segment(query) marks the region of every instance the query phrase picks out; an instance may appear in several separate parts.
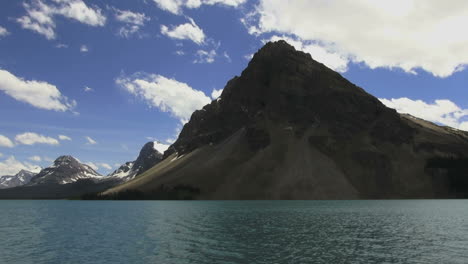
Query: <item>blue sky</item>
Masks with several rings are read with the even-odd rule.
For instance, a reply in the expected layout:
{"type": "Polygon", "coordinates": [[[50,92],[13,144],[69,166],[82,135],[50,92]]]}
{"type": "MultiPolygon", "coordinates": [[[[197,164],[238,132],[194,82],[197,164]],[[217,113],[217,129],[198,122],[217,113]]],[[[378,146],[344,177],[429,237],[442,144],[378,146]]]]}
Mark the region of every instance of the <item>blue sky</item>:
{"type": "Polygon", "coordinates": [[[134,160],[143,144],[153,139],[167,145],[171,143],[192,112],[216,97],[229,79],[242,72],[252,54],[268,40],[285,39],[299,49],[303,50],[383,101],[386,105],[438,123],[468,130],[467,70],[463,67],[468,61],[468,38],[460,26],[468,23],[468,3],[455,1],[449,6],[441,6],[440,1],[373,1],[316,1],[294,0],[288,2],[277,0],[136,0],[132,1],[102,0],[25,0],[21,1],[2,1],[0,11],[0,175],[12,173],[21,168],[46,167],[59,155],[73,155],[81,161],[95,165],[100,173],[107,174],[125,161],[134,160]]]}

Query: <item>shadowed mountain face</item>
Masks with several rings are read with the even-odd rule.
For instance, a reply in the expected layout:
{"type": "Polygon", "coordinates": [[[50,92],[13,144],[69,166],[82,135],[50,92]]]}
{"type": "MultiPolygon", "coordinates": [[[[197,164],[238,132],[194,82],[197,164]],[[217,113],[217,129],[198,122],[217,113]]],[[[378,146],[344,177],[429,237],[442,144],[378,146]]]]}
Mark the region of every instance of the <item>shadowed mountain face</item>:
{"type": "Polygon", "coordinates": [[[164,160],[135,179],[105,192],[109,194],[125,191],[135,191],[148,197],[164,197],[164,192],[174,198],[221,199],[315,199],[460,197],[468,194],[468,183],[463,176],[468,168],[462,161],[468,157],[468,135],[464,132],[443,127],[406,115],[401,115],[385,106],[378,100],[325,66],[313,60],[310,55],[296,50],[284,41],[267,44],[257,52],[240,77],[236,77],[228,82],[220,98],[194,113],[182,130],[177,140],[164,154],[164,160]]]}
{"type": "Polygon", "coordinates": [[[163,156],[159,151],[155,149],[155,145],[158,142],[147,142],[140,151],[139,155],[135,161],[131,162],[127,162],[119,167],[119,168],[110,174],[109,173],[109,177],[119,178],[125,181],[130,180],[154,166],[162,160],[163,156]]]}

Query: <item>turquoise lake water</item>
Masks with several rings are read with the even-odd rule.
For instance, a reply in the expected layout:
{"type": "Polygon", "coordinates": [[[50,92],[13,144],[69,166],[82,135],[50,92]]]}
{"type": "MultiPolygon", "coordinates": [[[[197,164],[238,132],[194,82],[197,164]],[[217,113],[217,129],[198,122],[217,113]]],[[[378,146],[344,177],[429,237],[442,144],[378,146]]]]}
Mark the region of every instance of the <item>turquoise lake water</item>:
{"type": "Polygon", "coordinates": [[[468,200],[395,200],[391,201],[185,201],[0,201],[0,263],[316,263],[468,263],[468,200]]]}

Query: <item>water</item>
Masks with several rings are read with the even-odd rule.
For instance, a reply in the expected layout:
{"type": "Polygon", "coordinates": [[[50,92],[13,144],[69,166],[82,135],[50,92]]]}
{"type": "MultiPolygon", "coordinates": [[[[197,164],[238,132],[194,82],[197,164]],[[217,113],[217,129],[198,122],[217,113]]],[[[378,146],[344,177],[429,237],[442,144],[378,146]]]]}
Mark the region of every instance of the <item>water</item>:
{"type": "Polygon", "coordinates": [[[415,200],[411,201],[270,201],[233,202],[171,201],[0,201],[0,263],[426,263],[468,263],[468,200],[415,200]]]}

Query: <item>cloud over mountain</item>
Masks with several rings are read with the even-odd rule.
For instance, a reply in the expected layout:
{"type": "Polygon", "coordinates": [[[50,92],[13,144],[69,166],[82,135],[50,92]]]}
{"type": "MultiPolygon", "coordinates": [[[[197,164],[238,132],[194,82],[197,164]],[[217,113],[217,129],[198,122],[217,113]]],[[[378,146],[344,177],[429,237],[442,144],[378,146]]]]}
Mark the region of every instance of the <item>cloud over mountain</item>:
{"type": "Polygon", "coordinates": [[[352,0],[334,1],[319,1],[297,0],[288,1],[278,0],[261,0],[255,10],[247,15],[243,20],[251,34],[259,35],[269,33],[291,35],[314,45],[316,49],[321,49],[338,56],[345,61],[351,61],[357,63],[363,63],[372,69],[380,67],[389,68],[399,68],[410,73],[414,73],[420,68],[439,77],[447,77],[460,70],[468,63],[468,35],[461,32],[459,26],[468,24],[468,2],[461,0],[453,0],[450,4],[437,0],[418,0],[374,1],[370,0],[356,1],[352,0]]]}

